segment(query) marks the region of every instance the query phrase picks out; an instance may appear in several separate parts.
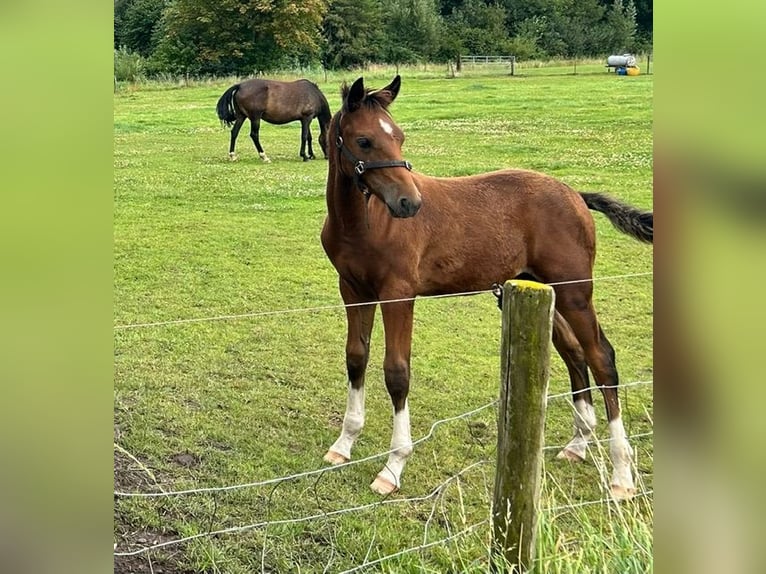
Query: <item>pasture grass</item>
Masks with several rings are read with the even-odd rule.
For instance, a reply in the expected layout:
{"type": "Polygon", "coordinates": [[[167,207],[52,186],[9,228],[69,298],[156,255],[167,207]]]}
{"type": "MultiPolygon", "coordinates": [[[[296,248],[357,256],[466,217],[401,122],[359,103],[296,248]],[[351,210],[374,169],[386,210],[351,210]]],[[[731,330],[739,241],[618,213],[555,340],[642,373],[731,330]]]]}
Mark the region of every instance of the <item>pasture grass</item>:
{"type": "MultiPolygon", "coordinates": [[[[262,164],[244,128],[239,136],[237,163],[227,160],[229,134],[216,120],[215,103],[234,78],[183,86],[159,83],[120,87],[114,97],[114,321],[116,326],[299,309],[308,311],[192,323],[114,330],[114,428],[116,448],[115,489],[148,491],[227,486],[286,476],[324,467],[321,457],[338,434],[345,406],[345,315],[340,307],[336,274],[318,242],[325,211],[326,160],[299,160],[300,127],[262,124],[261,141],[273,163],[262,164]]],[[[138,556],[116,558],[117,572],[161,567],[166,572],[338,572],[407,549],[455,538],[378,563],[369,572],[487,572],[497,413],[492,406],[472,416],[438,425],[431,438],[417,446],[403,475],[403,489],[383,502],[367,488],[384,458],[273,485],[208,494],[152,499],[116,497],[114,539],[118,552],[184,536],[265,522],[270,525],[196,540],[138,556]],[[319,518],[296,523],[275,523],[314,515],[319,518]],[[340,515],[332,512],[366,505],[364,509],[340,515]]],[[[439,176],[471,174],[503,167],[523,167],[550,173],[580,190],[606,191],[641,208],[652,208],[652,76],[618,77],[613,74],[545,76],[470,75],[449,79],[439,72],[401,70],[404,84],[391,112],[407,136],[403,155],[421,172],[439,176]]],[[[586,464],[566,464],[547,449],[536,569],[541,572],[651,572],[652,495],[621,505],[604,502],[611,465],[605,452],[596,448],[586,464]]],[[[413,439],[426,435],[434,422],[459,415],[498,398],[500,318],[493,295],[419,301],[416,305],[410,402],[413,439]]],[[[652,279],[651,275],[597,281],[594,300],[604,329],[616,350],[622,383],[652,380],[652,279]]],[[[353,454],[357,459],[387,450],[391,431],[391,410],[382,375],[382,324],[377,314],[367,379],[367,422],[353,454]]],[[[652,249],[616,232],[601,215],[595,214],[599,248],[594,276],[603,278],[652,272],[652,249]]],[[[651,384],[621,389],[626,429],[630,437],[652,432],[651,384]]],[[[571,438],[572,410],[568,398],[549,402],[545,444],[562,446],[571,438]]],[[[652,491],[653,437],[632,438],[640,489],[652,491]]],[[[339,82],[357,78],[352,73],[314,77],[335,111],[339,108],[339,82]]],[[[566,392],[569,386],[563,362],[553,359],[550,393],[566,392]]],[[[367,85],[380,88],[393,78],[393,68],[365,71],[367,85]]],[[[596,394],[600,438],[607,438],[603,403],[596,394]]]]}

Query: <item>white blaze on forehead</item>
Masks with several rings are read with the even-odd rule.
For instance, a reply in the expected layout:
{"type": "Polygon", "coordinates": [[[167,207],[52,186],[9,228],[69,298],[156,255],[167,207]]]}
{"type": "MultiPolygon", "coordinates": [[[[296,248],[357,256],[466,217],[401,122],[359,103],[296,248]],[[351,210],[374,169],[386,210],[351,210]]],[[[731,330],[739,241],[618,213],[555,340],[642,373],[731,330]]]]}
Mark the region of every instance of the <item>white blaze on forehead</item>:
{"type": "Polygon", "coordinates": [[[393,127],[390,123],[385,120],[381,118],[379,118],[379,122],[383,130],[389,135],[393,135],[393,127]]]}

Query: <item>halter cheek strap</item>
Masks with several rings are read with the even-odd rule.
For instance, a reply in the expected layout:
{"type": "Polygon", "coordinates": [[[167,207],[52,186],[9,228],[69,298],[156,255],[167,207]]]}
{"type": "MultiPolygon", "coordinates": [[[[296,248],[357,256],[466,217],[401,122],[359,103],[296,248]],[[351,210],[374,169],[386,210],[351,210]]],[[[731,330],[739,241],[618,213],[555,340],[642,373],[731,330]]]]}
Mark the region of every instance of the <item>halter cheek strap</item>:
{"type": "Polygon", "coordinates": [[[403,167],[409,171],[413,170],[410,162],[405,160],[392,160],[370,161],[366,162],[357,158],[345,145],[342,137],[340,134],[340,113],[336,116],[334,129],[336,136],[336,146],[341,154],[354,165],[354,173],[353,177],[355,186],[360,190],[368,201],[371,193],[366,185],[361,178],[366,171],[383,168],[396,167],[403,167]]]}

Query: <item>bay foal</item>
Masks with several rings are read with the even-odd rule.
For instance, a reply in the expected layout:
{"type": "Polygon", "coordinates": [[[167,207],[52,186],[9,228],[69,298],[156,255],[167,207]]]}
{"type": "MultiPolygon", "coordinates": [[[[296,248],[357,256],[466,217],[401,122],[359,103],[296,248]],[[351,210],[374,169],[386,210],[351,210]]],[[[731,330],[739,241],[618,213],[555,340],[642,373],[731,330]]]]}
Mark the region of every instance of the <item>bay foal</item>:
{"type": "Polygon", "coordinates": [[[556,296],[553,344],[568,367],[575,404],[575,436],[559,455],[568,459],[583,459],[596,422],[588,375],[589,368],[604,396],[611,440],[610,456],[614,469],[610,486],[615,499],[629,498],[636,492],[631,469],[632,452],[621,421],[614,351],[600,327],[592,302],[592,272],[595,255],[595,225],[588,208],[603,212],[622,231],[644,241],[652,242],[654,217],[602,194],[579,193],[550,176],[527,170],[504,170],[466,177],[436,178],[415,172],[400,153],[405,136],[387,111],[400,89],[399,75],[387,86],[374,92],[365,88],[362,77],[342,89],[342,108],[333,118],[328,132],[329,160],[326,194],[327,214],[321,236],[323,247],[338,273],[340,293],[347,306],[346,364],[348,375],[348,397],[341,433],[324,458],[334,465],[350,460],[352,447],[365,422],[365,377],[376,305],[373,301],[397,301],[380,304],[385,334],[384,377],[393,405],[392,453],[370,486],[376,493],[387,494],[399,488],[405,463],[412,450],[408,401],[414,296],[488,290],[493,285],[523,274],[545,283],[587,280],[554,286],[556,296]]]}

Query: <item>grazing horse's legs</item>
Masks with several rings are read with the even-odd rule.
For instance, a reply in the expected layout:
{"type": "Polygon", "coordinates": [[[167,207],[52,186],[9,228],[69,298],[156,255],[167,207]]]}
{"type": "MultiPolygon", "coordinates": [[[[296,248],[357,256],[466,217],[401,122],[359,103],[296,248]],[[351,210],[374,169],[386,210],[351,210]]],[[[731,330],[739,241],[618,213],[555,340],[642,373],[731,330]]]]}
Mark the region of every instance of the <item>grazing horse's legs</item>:
{"type": "Polygon", "coordinates": [[[393,430],[390,448],[392,451],[384,468],[380,471],[371,485],[371,489],[380,494],[389,494],[399,488],[401,474],[407,460],[413,449],[410,428],[409,408],[407,398],[409,389],[410,369],[410,357],[412,337],[414,300],[381,305],[385,336],[385,350],[384,367],[385,383],[393,404],[393,430]]]}
{"type": "Polygon", "coordinates": [[[256,115],[251,118],[251,130],[250,135],[261,158],[264,162],[268,163],[271,161],[266,155],[260,143],[259,138],[260,121],[261,119],[260,115],[256,115]]]}
{"type": "Polygon", "coordinates": [[[303,159],[304,162],[315,158],[312,147],[312,138],[310,128],[311,118],[301,118],[301,144],[300,155],[303,159]],[[306,146],[308,146],[308,155],[306,155],[306,146]]]}
{"type": "Polygon", "coordinates": [[[621,417],[619,401],[617,390],[618,379],[613,348],[605,336],[598,323],[591,299],[592,285],[559,286],[556,290],[556,307],[570,325],[584,352],[585,358],[604,397],[610,434],[610,456],[614,468],[611,483],[612,496],[616,499],[629,499],[636,493],[631,468],[632,449],[627,440],[621,417]]]}
{"type": "Polygon", "coordinates": [[[240,130],[246,118],[247,117],[242,116],[237,118],[231,130],[231,138],[230,143],[229,158],[233,161],[237,159],[235,152],[235,144],[240,130]]]}
{"type": "MultiPolygon", "coordinates": [[[[364,426],[365,410],[365,391],[364,387],[365,373],[369,356],[370,337],[373,324],[376,305],[346,307],[348,325],[346,349],[346,362],[349,382],[347,404],[341,434],[325,455],[324,461],[334,464],[340,464],[350,460],[352,446],[364,426]]],[[[359,302],[347,285],[341,280],[341,293],[346,304],[359,302]]]]}
{"type": "Polygon", "coordinates": [[[587,365],[583,351],[569,325],[559,312],[555,312],[553,327],[553,344],[566,365],[570,378],[575,412],[574,417],[574,438],[557,454],[558,458],[573,460],[585,460],[587,445],[596,426],[596,416],[593,406],[587,365]]]}

